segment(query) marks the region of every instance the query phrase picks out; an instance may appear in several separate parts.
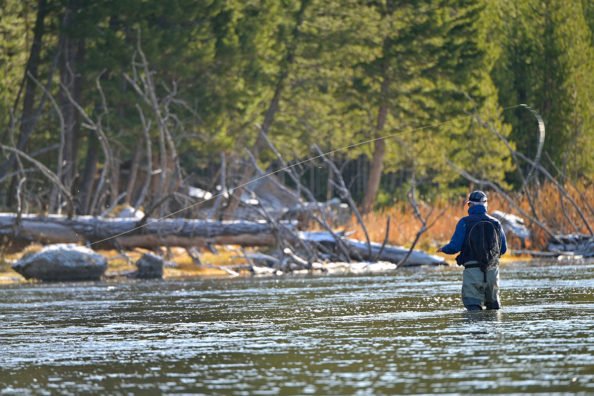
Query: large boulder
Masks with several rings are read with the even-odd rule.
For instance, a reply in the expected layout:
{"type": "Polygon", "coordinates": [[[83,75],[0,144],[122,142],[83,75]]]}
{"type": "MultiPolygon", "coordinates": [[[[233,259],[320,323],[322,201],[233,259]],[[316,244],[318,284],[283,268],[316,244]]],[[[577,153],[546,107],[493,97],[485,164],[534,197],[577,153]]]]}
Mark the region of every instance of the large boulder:
{"type": "Polygon", "coordinates": [[[159,256],[150,253],[146,253],[136,262],[137,270],[133,275],[133,277],[141,279],[159,279],[163,277],[163,271],[164,263],[163,259],[159,256]]]}
{"type": "Polygon", "coordinates": [[[45,247],[40,251],[26,256],[12,265],[13,269],[27,279],[36,279],[44,281],[70,281],[99,280],[107,268],[107,262],[106,258],[96,253],[92,250],[88,248],[72,244],[56,244],[45,247]]]}

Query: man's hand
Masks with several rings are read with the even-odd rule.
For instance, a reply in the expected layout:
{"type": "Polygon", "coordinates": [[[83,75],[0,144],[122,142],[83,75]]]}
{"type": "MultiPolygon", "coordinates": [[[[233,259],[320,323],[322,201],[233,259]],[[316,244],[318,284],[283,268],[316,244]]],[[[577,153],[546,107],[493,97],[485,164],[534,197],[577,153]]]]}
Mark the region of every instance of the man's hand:
{"type": "Polygon", "coordinates": [[[442,247],[439,247],[437,251],[438,253],[443,252],[442,249],[442,247]]]}

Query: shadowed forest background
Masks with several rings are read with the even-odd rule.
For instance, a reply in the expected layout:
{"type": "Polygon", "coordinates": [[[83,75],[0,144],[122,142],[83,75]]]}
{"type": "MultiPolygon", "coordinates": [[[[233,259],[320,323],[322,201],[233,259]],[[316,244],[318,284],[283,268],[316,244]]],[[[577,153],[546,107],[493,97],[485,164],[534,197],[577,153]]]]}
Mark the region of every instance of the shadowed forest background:
{"type": "MultiPolygon", "coordinates": [[[[320,1],[316,0],[193,1],[123,0],[113,1],[37,0],[0,0],[0,185],[0,208],[10,212],[102,215],[123,204],[142,209],[157,208],[155,215],[164,216],[194,204],[213,194],[229,192],[231,199],[219,209],[221,219],[238,205],[232,197],[261,170],[270,171],[292,164],[301,181],[320,202],[337,196],[333,174],[323,161],[302,161],[317,155],[314,144],[335,163],[363,215],[376,210],[398,213],[394,216],[416,221],[405,205],[411,195],[429,207],[457,203],[474,186],[513,196],[535,221],[548,221],[556,230],[586,232],[588,221],[580,221],[576,212],[558,210],[559,185],[592,217],[594,159],[594,3],[587,0],[320,1]],[[547,130],[544,137],[530,108],[541,115],[547,130]]],[[[383,233],[384,223],[368,217],[372,230],[383,233]]],[[[395,239],[409,244],[417,226],[395,239]]],[[[438,238],[450,236],[456,219],[452,218],[438,238]]],[[[179,216],[201,217],[199,204],[179,216]]],[[[295,182],[279,173],[280,180],[295,188],[295,182]]]]}

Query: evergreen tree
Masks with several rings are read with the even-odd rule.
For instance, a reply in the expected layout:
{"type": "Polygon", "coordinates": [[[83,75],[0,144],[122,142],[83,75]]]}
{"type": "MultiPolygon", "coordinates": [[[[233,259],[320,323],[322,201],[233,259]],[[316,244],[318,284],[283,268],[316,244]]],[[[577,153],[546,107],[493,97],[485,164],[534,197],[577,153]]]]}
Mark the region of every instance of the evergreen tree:
{"type": "MultiPolygon", "coordinates": [[[[526,103],[536,109],[542,116],[546,125],[545,156],[551,159],[553,167],[563,169],[569,175],[575,177],[593,172],[590,148],[594,127],[592,123],[592,96],[594,77],[592,73],[593,51],[591,37],[580,1],[564,1],[551,0],[543,2],[531,1],[519,4],[515,2],[503,2],[501,11],[513,17],[505,20],[503,35],[505,43],[501,60],[493,74],[500,93],[501,102],[511,104],[526,103]]],[[[512,140],[516,142],[518,150],[533,158],[536,150],[537,134],[534,118],[524,110],[518,109],[513,113],[506,113],[507,119],[513,124],[512,140]]]]}
{"type": "MultiPolygon", "coordinates": [[[[479,123],[475,116],[455,121],[452,125],[446,124],[444,129],[445,135],[449,140],[444,141],[444,146],[450,148],[445,154],[458,166],[468,170],[474,175],[485,180],[489,180],[505,185],[505,181],[509,172],[513,170],[509,151],[503,142],[487,127],[479,123]]],[[[486,2],[478,3],[480,13],[473,18],[475,45],[481,49],[483,56],[481,62],[474,63],[476,68],[468,84],[470,90],[476,93],[468,98],[480,98],[475,104],[475,108],[468,111],[478,114],[479,119],[490,124],[504,137],[508,137],[511,131],[511,126],[503,122],[503,111],[498,101],[498,93],[490,75],[501,53],[501,47],[498,37],[501,22],[495,2],[486,2]]],[[[455,192],[457,177],[448,166],[437,170],[436,181],[441,181],[440,185],[444,187],[446,191],[455,192]]]]}
{"type": "Polygon", "coordinates": [[[3,128],[1,134],[3,142],[9,142],[8,127],[15,100],[22,86],[17,82],[23,78],[23,72],[27,61],[28,45],[31,39],[31,31],[26,27],[34,22],[35,15],[33,5],[26,1],[20,2],[3,0],[0,3],[0,124],[3,128]]]}
{"type": "MultiPolygon", "coordinates": [[[[453,179],[435,179],[436,174],[444,169],[443,157],[472,152],[463,165],[472,164],[472,158],[480,158],[489,148],[484,146],[480,135],[485,135],[485,131],[470,133],[470,124],[443,123],[439,128],[418,128],[424,125],[438,123],[465,115],[476,106],[496,116],[498,111],[489,82],[486,72],[488,68],[485,51],[479,42],[479,23],[483,9],[481,1],[403,2],[387,2],[376,8],[382,20],[380,53],[374,61],[359,66],[354,86],[363,105],[374,107],[377,117],[372,129],[374,138],[400,131],[397,138],[387,142],[383,139],[375,140],[370,174],[363,206],[365,211],[370,210],[374,203],[383,169],[390,170],[406,167],[429,186],[434,182],[447,182],[453,179]],[[484,100],[489,97],[490,103],[484,100]]],[[[506,169],[506,165],[496,166],[487,173],[501,178],[506,169]]],[[[491,157],[492,163],[500,163],[501,158],[498,154],[496,159],[491,157]]]]}

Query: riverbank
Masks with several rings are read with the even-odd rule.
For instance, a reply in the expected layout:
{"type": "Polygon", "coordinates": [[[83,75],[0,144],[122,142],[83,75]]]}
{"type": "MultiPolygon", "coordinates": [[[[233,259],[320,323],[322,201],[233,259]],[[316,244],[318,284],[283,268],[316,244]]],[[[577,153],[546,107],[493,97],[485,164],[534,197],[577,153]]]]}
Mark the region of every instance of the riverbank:
{"type": "MultiPolygon", "coordinates": [[[[247,263],[246,259],[241,256],[241,251],[230,247],[226,247],[217,253],[205,252],[200,255],[203,264],[196,264],[184,249],[173,248],[166,255],[163,278],[168,279],[205,277],[225,277],[230,275],[226,268],[240,266],[247,263]]],[[[136,249],[132,251],[127,251],[125,255],[114,250],[100,250],[96,252],[107,258],[108,266],[105,275],[105,279],[125,279],[127,274],[136,270],[135,262],[145,253],[150,252],[145,249],[136,249]]],[[[0,285],[27,283],[33,282],[27,280],[11,269],[10,264],[27,254],[33,253],[41,249],[41,245],[33,245],[18,253],[6,255],[0,264],[0,285]]],[[[248,271],[235,271],[242,275],[248,275],[248,271]]]]}
{"type": "MultiPolygon", "coordinates": [[[[238,275],[248,277],[254,274],[248,270],[240,268],[249,264],[247,260],[239,249],[227,246],[215,253],[207,251],[200,254],[201,264],[196,264],[184,249],[173,248],[167,253],[163,274],[163,279],[167,280],[201,278],[225,278],[238,275]]],[[[100,250],[96,252],[107,258],[108,267],[105,273],[104,279],[111,281],[123,280],[127,279],[126,275],[136,270],[135,262],[148,250],[142,249],[136,249],[132,251],[128,251],[125,255],[114,250],[100,250]]],[[[34,245],[18,253],[5,256],[4,261],[0,263],[0,285],[24,284],[34,282],[24,278],[10,268],[10,264],[26,254],[33,253],[42,248],[40,245],[34,245]]],[[[501,258],[502,265],[512,262],[529,262],[533,258],[529,256],[515,256],[507,255],[501,258]]],[[[449,266],[456,267],[455,258],[439,253],[433,252],[431,253],[444,258],[449,266]]]]}
{"type": "MultiPolygon", "coordinates": [[[[200,252],[200,263],[196,263],[184,249],[172,248],[165,255],[164,279],[204,277],[228,277],[230,273],[249,276],[253,273],[240,268],[249,264],[241,248],[230,246],[219,246],[216,253],[205,249],[200,252]]],[[[363,218],[370,240],[379,243],[385,241],[390,245],[409,247],[422,227],[411,205],[405,202],[399,202],[388,208],[370,213],[363,218]],[[386,237],[386,224],[390,217],[390,229],[386,237]]],[[[439,201],[430,204],[423,203],[418,208],[422,215],[431,226],[422,234],[415,248],[442,257],[451,265],[456,265],[454,257],[437,253],[437,249],[449,240],[458,221],[466,215],[467,208],[463,202],[439,201]]],[[[587,235],[588,231],[583,225],[581,229],[576,226],[584,223],[570,206],[559,210],[558,191],[552,184],[545,184],[539,192],[539,205],[535,209],[544,223],[552,225],[560,232],[581,232],[587,235]]],[[[108,260],[108,267],[105,275],[107,279],[123,278],[125,274],[136,270],[134,263],[148,250],[137,248],[124,255],[114,250],[99,250],[108,260]]],[[[526,225],[531,233],[531,238],[524,243],[519,239],[508,232],[508,246],[511,251],[528,250],[544,251],[547,247],[547,237],[537,225],[526,220],[526,225]]],[[[41,249],[41,245],[33,245],[20,252],[13,254],[0,254],[0,284],[26,283],[27,281],[11,269],[11,263],[17,260],[25,254],[41,249]]],[[[489,211],[497,210],[514,214],[519,213],[507,201],[496,193],[489,193],[489,211]]],[[[565,186],[575,201],[583,203],[586,208],[594,207],[594,189],[582,189],[587,192],[581,194],[570,186],[565,186]]],[[[351,238],[363,241],[367,238],[354,216],[351,222],[341,227],[351,238]]],[[[503,264],[512,261],[531,261],[532,257],[527,255],[521,256],[508,254],[501,259],[503,264]]],[[[526,198],[518,197],[516,204],[525,213],[531,213],[530,203],[526,198]]],[[[591,211],[585,211],[584,215],[587,222],[594,223],[591,211]]],[[[554,257],[546,261],[555,261],[554,257]]]]}

